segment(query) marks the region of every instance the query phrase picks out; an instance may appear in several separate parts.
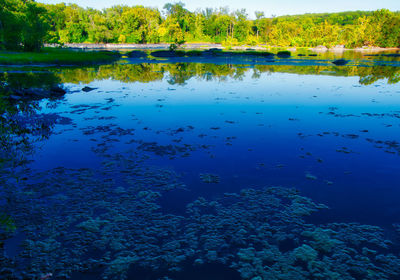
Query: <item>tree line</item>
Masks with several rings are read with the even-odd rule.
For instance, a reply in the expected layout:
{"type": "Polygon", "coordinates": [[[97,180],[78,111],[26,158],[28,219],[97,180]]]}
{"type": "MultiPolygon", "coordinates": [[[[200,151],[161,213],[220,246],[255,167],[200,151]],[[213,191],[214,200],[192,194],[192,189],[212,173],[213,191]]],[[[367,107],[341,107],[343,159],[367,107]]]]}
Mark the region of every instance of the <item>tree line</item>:
{"type": "Polygon", "coordinates": [[[264,44],[275,46],[313,47],[321,45],[328,47],[343,45],[347,47],[375,46],[384,47],[400,47],[400,13],[383,9],[371,12],[351,12],[316,14],[307,14],[294,16],[266,17],[263,12],[255,12],[255,19],[250,19],[245,9],[231,11],[227,8],[212,9],[208,8],[191,12],[181,3],[168,3],[161,9],[139,6],[115,6],[101,10],[80,7],[74,4],[44,4],[28,0],[0,0],[0,48],[11,49],[38,50],[45,43],[161,43],[206,42],[221,43],[227,46],[243,44],[253,45],[264,44]]]}

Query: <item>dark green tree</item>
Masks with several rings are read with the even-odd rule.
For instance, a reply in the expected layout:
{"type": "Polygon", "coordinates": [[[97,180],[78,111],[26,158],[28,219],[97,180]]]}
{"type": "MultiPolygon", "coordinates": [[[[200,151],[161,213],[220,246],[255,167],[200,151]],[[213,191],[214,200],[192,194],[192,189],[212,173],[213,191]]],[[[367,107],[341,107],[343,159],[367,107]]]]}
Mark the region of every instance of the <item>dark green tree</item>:
{"type": "Polygon", "coordinates": [[[22,48],[27,51],[36,51],[40,49],[49,30],[49,26],[47,18],[48,14],[43,5],[40,5],[31,0],[0,0],[0,41],[3,48],[10,49],[17,49],[22,48]]]}

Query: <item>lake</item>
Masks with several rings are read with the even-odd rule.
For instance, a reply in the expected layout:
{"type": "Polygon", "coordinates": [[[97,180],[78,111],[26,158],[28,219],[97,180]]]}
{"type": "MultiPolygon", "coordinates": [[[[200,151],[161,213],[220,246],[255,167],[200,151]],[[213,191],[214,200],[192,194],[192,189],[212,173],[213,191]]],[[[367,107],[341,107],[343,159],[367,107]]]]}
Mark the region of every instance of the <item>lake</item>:
{"type": "Polygon", "coordinates": [[[0,218],[9,222],[8,229],[0,230],[2,249],[0,276],[6,279],[265,279],[400,279],[400,68],[400,58],[396,56],[366,56],[360,53],[347,52],[343,55],[329,53],[264,62],[235,60],[215,63],[193,61],[143,61],[126,57],[114,64],[80,67],[56,67],[48,66],[0,67],[2,81],[20,87],[47,87],[61,83],[68,93],[62,98],[10,103],[2,98],[1,159],[0,218]],[[342,57],[351,61],[345,66],[335,66],[330,61],[342,57]]]}

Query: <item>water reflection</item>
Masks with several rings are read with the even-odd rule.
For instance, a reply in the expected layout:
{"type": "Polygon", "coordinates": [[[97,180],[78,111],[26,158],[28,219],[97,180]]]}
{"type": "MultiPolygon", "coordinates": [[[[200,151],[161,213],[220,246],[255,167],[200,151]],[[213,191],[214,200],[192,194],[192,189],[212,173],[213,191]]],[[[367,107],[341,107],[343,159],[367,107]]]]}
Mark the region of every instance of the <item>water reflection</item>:
{"type": "Polygon", "coordinates": [[[253,72],[252,76],[255,80],[263,73],[288,73],[304,75],[316,75],[339,76],[345,77],[352,76],[356,76],[360,77],[360,84],[371,84],[381,79],[388,79],[388,83],[397,83],[400,79],[400,68],[396,67],[381,66],[363,67],[349,66],[345,67],[329,66],[295,66],[257,65],[253,67],[249,67],[245,65],[223,65],[209,64],[187,63],[179,63],[175,64],[118,64],[76,69],[66,69],[55,73],[63,83],[89,83],[98,80],[112,79],[127,83],[136,82],[147,83],[145,82],[159,81],[167,76],[170,84],[177,84],[181,85],[185,84],[187,80],[194,78],[206,81],[215,80],[222,80],[233,79],[238,80],[242,79],[247,72],[253,72]]]}
{"type": "Polygon", "coordinates": [[[253,66],[182,63],[158,64],[119,64],[80,68],[22,68],[2,72],[3,97],[0,114],[2,154],[0,204],[7,215],[0,213],[0,225],[4,224],[7,232],[0,226],[0,263],[5,267],[0,272],[0,279],[39,279],[52,274],[57,279],[80,279],[85,278],[119,279],[137,277],[143,279],[188,279],[198,272],[202,276],[207,269],[218,279],[397,279],[400,275],[398,200],[399,132],[398,87],[381,82],[371,87],[360,87],[355,80],[336,77],[359,77],[361,85],[384,79],[390,84],[398,82],[398,68],[388,67],[257,65],[253,66]],[[61,100],[18,100],[7,98],[7,88],[44,87],[50,88],[59,83],[67,84],[70,93],[61,100]],[[89,84],[91,91],[85,91],[82,84],[89,84]],[[353,221],[385,227],[358,224],[353,221]]]}
{"type": "Polygon", "coordinates": [[[39,88],[48,89],[56,85],[61,83],[60,77],[54,71],[54,69],[50,69],[46,70],[39,68],[38,70],[34,67],[25,67],[21,68],[6,68],[0,69],[0,92],[3,96],[9,94],[13,94],[12,91],[19,90],[26,88],[39,88]]]}
{"type": "Polygon", "coordinates": [[[41,69],[23,69],[16,73],[11,71],[0,73],[1,80],[13,87],[17,88],[38,87],[50,87],[60,83],[88,84],[95,81],[112,79],[126,83],[132,83],[136,82],[145,83],[160,81],[165,77],[170,84],[184,85],[187,81],[193,78],[205,81],[224,81],[228,79],[241,80],[246,74],[250,73],[253,79],[258,79],[262,73],[288,73],[302,75],[318,75],[342,77],[359,77],[359,83],[363,85],[368,85],[383,79],[387,79],[387,83],[394,84],[400,81],[400,67],[378,66],[365,67],[349,66],[340,67],[334,66],[305,66],[271,65],[256,65],[251,67],[244,65],[224,65],[189,63],[163,64],[159,63],[155,64],[143,63],[145,64],[114,64],[91,67],[75,68],[63,68],[59,69],[47,68],[45,72],[41,69]]]}
{"type": "MultiPolygon", "coordinates": [[[[24,98],[16,95],[16,92],[24,93],[27,88],[39,88],[44,90],[49,89],[60,83],[59,77],[50,72],[38,73],[33,72],[19,73],[1,73],[0,94],[0,181],[3,182],[6,178],[13,177],[17,180],[20,180],[16,173],[16,168],[23,166],[31,161],[29,159],[35,151],[34,144],[49,138],[55,125],[70,123],[69,119],[54,113],[48,114],[41,113],[40,96],[32,96],[28,98],[24,98]]],[[[56,100],[49,100],[48,108],[54,107],[57,102],[56,100]]]]}

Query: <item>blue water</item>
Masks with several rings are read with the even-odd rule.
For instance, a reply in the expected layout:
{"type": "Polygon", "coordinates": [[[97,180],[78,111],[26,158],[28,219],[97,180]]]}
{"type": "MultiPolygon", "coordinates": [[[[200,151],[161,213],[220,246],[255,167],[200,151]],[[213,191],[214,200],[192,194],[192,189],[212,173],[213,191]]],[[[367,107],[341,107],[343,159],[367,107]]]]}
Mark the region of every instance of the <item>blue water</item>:
{"type": "MultiPolygon", "coordinates": [[[[138,160],[140,166],[152,169],[149,182],[142,170],[144,188],[152,189],[152,180],[164,172],[171,172],[174,181],[179,187],[171,191],[160,190],[161,196],[158,201],[163,213],[179,216],[184,215],[188,204],[200,196],[210,200],[217,199],[225,193],[238,193],[245,188],[261,189],[265,187],[295,188],[303,196],[328,206],[307,218],[307,222],[315,226],[333,223],[357,223],[380,227],[386,231],[385,236],[395,236],[396,229],[391,225],[400,223],[400,142],[400,84],[389,84],[385,78],[369,85],[359,84],[360,77],[346,77],[281,73],[262,73],[255,78],[252,69],[246,69],[240,80],[233,77],[205,79],[193,76],[182,84],[173,84],[167,72],[161,80],[146,82],[124,82],[109,78],[95,80],[87,84],[64,83],[69,92],[62,101],[41,100],[39,114],[54,114],[71,119],[71,123],[54,125],[50,138],[34,143],[29,170],[37,175],[41,172],[61,186],[66,180],[84,180],[79,190],[90,198],[90,188],[98,187],[89,182],[85,190],[86,170],[94,171],[97,182],[114,182],[109,188],[129,188],[127,181],[128,172],[119,174],[107,168],[128,165],[129,161],[138,160]],[[76,170],[78,179],[71,175],[59,178],[48,170],[55,169],[76,170]],[[213,174],[217,180],[212,182],[202,181],[203,174],[213,174]],[[85,85],[96,89],[89,92],[81,91],[85,85]]],[[[203,268],[193,268],[191,263],[197,258],[195,254],[182,262],[180,272],[170,272],[168,279],[193,279],[193,275],[204,275],[203,279],[268,279],[262,272],[246,274],[241,266],[231,268],[227,260],[213,262],[212,256],[203,268]]],[[[69,219],[67,213],[78,223],[89,217],[101,217],[103,210],[82,210],[81,218],[76,218],[76,204],[61,206],[45,219],[46,224],[53,220],[55,227],[60,216],[69,219]]],[[[139,261],[138,268],[144,279],[165,279],[163,273],[143,262],[143,272],[139,261]]],[[[81,268],[65,274],[74,279],[97,279],[106,272],[101,268],[84,276],[81,268]]],[[[350,273],[354,279],[399,279],[397,275],[379,276],[350,273]]],[[[51,271],[56,279],[65,273],[59,268],[54,270],[49,263],[45,269],[35,271],[37,276],[51,271]]],[[[91,251],[93,243],[87,243],[88,253],[79,259],[99,258],[104,252],[91,251]]],[[[344,279],[325,275],[320,278],[311,273],[304,279],[344,279]]],[[[106,279],[135,279],[132,272],[106,279]]],[[[28,231],[29,222],[18,222],[22,232],[28,231]]],[[[76,224],[72,223],[69,229],[61,227],[65,234],[70,234],[76,224]]],[[[28,200],[15,203],[21,207],[29,208],[28,200]]],[[[293,279],[282,272],[281,277],[271,279],[293,279]]],[[[398,256],[397,244],[389,251],[398,256]]],[[[46,233],[40,233],[38,240],[47,239],[46,233]]],[[[61,189],[61,193],[53,195],[68,195],[68,190],[61,189]]],[[[63,248],[63,238],[54,236],[63,248]]],[[[121,229],[121,234],[129,234],[129,229],[121,229]]],[[[104,249],[113,255],[116,249],[104,249]]],[[[111,204],[105,209],[114,209],[111,204]]],[[[14,247],[13,258],[17,258],[14,247]]],[[[135,180],[134,186],[141,185],[135,180]]]]}
{"type": "MultiPolygon", "coordinates": [[[[285,186],[297,188],[310,197],[332,207],[330,221],[355,221],[383,225],[398,222],[400,207],[396,206],[399,193],[400,169],[399,150],[379,148],[365,139],[397,141],[400,136],[400,86],[388,85],[384,80],[368,86],[359,86],[358,78],[293,75],[277,73],[252,79],[250,70],[242,80],[208,81],[192,79],[182,86],[170,85],[165,80],[147,84],[136,83],[128,84],[110,80],[92,82],[89,86],[97,89],[89,93],[77,92],[67,95],[65,100],[55,109],[47,110],[44,101],[42,113],[58,113],[73,120],[76,126],[65,132],[66,126],[60,126],[61,133],[40,144],[40,149],[36,152],[33,167],[39,169],[48,169],[60,166],[69,167],[92,167],[99,163],[99,158],[90,150],[95,145],[89,138],[100,138],[104,134],[82,135],[82,130],[88,127],[114,124],[124,129],[135,129],[134,134],[124,137],[116,137],[118,141],[113,144],[113,151],[125,151],[133,144],[124,144],[131,139],[155,142],[160,145],[179,145],[188,144],[193,146],[210,145],[207,149],[199,149],[190,153],[186,158],[178,154],[173,160],[166,156],[157,156],[151,153],[151,161],[156,165],[170,167],[176,172],[184,175],[184,181],[190,188],[192,195],[212,195],[251,186],[285,186]],[[201,173],[214,173],[222,177],[218,185],[203,184],[197,175],[201,173]],[[81,115],[71,114],[71,107],[82,104],[101,107],[99,109],[87,110],[81,115]],[[98,116],[115,118],[111,120],[86,120],[98,116]],[[306,173],[315,176],[316,180],[306,179],[306,173]],[[349,134],[355,134],[356,139],[345,137],[349,134]],[[364,114],[385,114],[382,116],[369,116],[364,114]],[[182,127],[182,132],[172,133],[182,127]],[[344,149],[351,153],[337,152],[344,149]],[[114,106],[106,111],[101,109],[114,106]]],[[[67,85],[72,91],[79,90],[81,86],[67,85]]]]}

